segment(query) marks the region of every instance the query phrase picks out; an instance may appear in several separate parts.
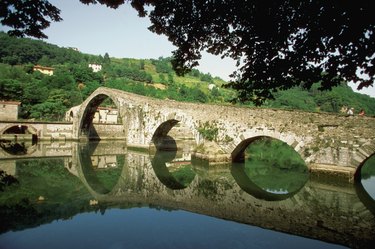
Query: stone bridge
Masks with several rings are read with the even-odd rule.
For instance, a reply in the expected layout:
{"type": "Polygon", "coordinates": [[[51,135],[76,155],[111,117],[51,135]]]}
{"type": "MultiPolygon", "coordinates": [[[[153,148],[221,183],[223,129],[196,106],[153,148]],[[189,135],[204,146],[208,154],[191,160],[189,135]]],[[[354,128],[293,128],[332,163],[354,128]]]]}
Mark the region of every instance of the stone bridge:
{"type": "Polygon", "coordinates": [[[123,129],[118,130],[116,136],[125,138],[128,146],[162,149],[177,149],[176,141],[171,140],[170,131],[177,127],[181,131],[188,132],[195,143],[195,157],[201,158],[213,163],[219,163],[242,160],[245,148],[253,141],[261,137],[269,137],[283,141],[293,148],[304,160],[311,171],[343,175],[352,181],[361,166],[375,151],[375,119],[368,117],[347,117],[325,113],[312,113],[297,111],[279,110],[259,108],[245,108],[229,106],[188,103],[183,103],[170,100],[161,100],[138,95],[118,90],[100,87],[69,115],[73,118],[73,139],[79,140],[96,139],[101,139],[93,129],[92,120],[97,108],[105,99],[110,98],[117,107],[123,129]],[[215,133],[214,141],[209,141],[202,136],[205,131],[215,133]]]}

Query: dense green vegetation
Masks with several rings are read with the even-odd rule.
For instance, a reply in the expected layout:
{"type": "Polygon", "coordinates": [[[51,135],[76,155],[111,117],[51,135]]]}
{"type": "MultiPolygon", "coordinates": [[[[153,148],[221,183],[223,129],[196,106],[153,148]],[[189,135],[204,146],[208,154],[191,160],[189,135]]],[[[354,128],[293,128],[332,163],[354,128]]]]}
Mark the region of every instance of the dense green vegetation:
{"type": "MultiPolygon", "coordinates": [[[[162,58],[146,60],[112,58],[107,54],[97,56],[82,53],[72,48],[62,48],[38,40],[10,37],[4,33],[0,33],[0,100],[16,100],[22,102],[20,118],[26,119],[49,120],[63,120],[65,112],[72,106],[78,105],[98,87],[104,86],[162,99],[206,103],[229,104],[235,95],[235,91],[222,87],[226,82],[219,78],[206,74],[194,69],[183,77],[177,76],[173,70],[169,58],[162,58]],[[49,76],[33,70],[34,65],[54,67],[53,75],[49,76]],[[102,70],[94,73],[88,65],[93,63],[102,65],[102,70]],[[216,86],[211,90],[207,87],[211,84],[216,86]]],[[[307,91],[297,88],[276,93],[276,99],[265,103],[264,107],[277,108],[298,109],[309,111],[339,112],[342,106],[354,107],[357,111],[364,109],[367,115],[375,115],[375,99],[365,95],[355,93],[345,83],[329,92],[322,92],[318,90],[318,84],[315,84],[311,90],[307,91]]],[[[243,105],[253,105],[250,103],[243,103],[243,105]]]]}
{"type": "MultiPolygon", "coordinates": [[[[42,159],[24,160],[20,160],[16,161],[17,174],[16,178],[0,170],[0,234],[10,231],[22,230],[31,227],[35,227],[42,224],[46,224],[59,219],[68,219],[80,213],[98,211],[102,212],[111,207],[110,204],[102,203],[95,205],[91,205],[90,201],[93,197],[79,178],[71,174],[64,166],[64,159],[58,158],[52,159],[40,158],[42,159]]],[[[118,174],[108,173],[102,183],[105,184],[114,182],[118,180],[118,174]]],[[[137,203],[129,203],[125,201],[116,204],[116,208],[129,208],[142,206],[137,203]]],[[[123,157],[119,157],[117,162],[120,164],[124,162],[123,157]]]]}
{"type": "Polygon", "coordinates": [[[0,224],[0,233],[11,230],[19,230],[37,225],[51,222],[57,217],[61,219],[67,219],[80,212],[87,210],[93,210],[97,207],[90,207],[89,202],[91,196],[79,179],[69,173],[64,167],[64,161],[61,159],[41,159],[43,160],[16,161],[17,173],[17,184],[8,184],[0,194],[0,215],[2,221],[0,224]]]}
{"type": "Polygon", "coordinates": [[[276,193],[292,193],[299,189],[304,185],[308,178],[308,170],[306,165],[297,152],[293,150],[290,146],[281,141],[264,137],[253,142],[249,145],[246,151],[246,157],[244,169],[250,179],[261,188],[269,192],[276,193]]]}
{"type": "Polygon", "coordinates": [[[361,170],[361,179],[365,180],[371,178],[371,177],[375,177],[375,155],[372,155],[365,163],[362,167],[361,170]]]}
{"type": "Polygon", "coordinates": [[[186,187],[191,183],[195,176],[196,175],[194,171],[192,170],[191,165],[183,165],[171,171],[171,174],[175,179],[177,181],[181,184],[186,187]]]}

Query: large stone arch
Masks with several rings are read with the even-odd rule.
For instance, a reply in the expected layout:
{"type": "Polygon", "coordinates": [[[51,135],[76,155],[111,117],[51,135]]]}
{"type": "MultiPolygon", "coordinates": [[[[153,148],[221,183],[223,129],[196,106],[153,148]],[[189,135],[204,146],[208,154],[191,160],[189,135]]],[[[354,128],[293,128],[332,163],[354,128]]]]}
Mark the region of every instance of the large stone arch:
{"type": "Polygon", "coordinates": [[[89,139],[88,133],[92,127],[92,122],[97,108],[105,99],[110,98],[119,111],[121,108],[121,104],[119,100],[116,96],[115,91],[103,88],[99,88],[87,98],[81,105],[76,116],[73,116],[73,138],[80,139],[89,139]]]}

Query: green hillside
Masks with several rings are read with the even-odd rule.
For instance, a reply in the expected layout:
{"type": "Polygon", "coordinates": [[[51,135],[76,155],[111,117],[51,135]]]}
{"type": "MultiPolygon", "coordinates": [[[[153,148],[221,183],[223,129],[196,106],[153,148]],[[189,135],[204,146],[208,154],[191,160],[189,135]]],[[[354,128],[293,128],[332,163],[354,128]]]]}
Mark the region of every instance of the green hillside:
{"type": "MultiPolygon", "coordinates": [[[[108,54],[100,55],[84,54],[73,48],[63,48],[38,40],[10,37],[4,33],[0,32],[0,100],[16,100],[22,102],[21,111],[21,118],[26,119],[49,120],[63,120],[64,114],[70,107],[78,105],[98,87],[104,86],[162,99],[170,99],[181,101],[221,104],[229,104],[236,96],[235,91],[223,87],[226,82],[221,79],[194,69],[188,74],[183,77],[177,76],[171,66],[169,58],[148,59],[144,60],[125,58],[112,58],[108,54]],[[49,76],[33,70],[33,65],[41,65],[53,68],[53,75],[49,76]],[[88,64],[100,64],[103,68],[98,72],[93,72],[88,64]],[[211,91],[208,87],[212,84],[216,86],[211,91]]],[[[350,87],[343,83],[340,87],[335,88],[330,92],[322,92],[318,90],[318,84],[308,91],[297,88],[286,91],[278,92],[275,100],[267,102],[262,108],[275,108],[298,109],[309,111],[339,112],[343,106],[354,107],[358,113],[359,109],[365,109],[367,115],[375,115],[375,99],[363,94],[354,93],[350,87]]],[[[247,103],[243,103],[240,105],[253,105],[247,103]]]]}

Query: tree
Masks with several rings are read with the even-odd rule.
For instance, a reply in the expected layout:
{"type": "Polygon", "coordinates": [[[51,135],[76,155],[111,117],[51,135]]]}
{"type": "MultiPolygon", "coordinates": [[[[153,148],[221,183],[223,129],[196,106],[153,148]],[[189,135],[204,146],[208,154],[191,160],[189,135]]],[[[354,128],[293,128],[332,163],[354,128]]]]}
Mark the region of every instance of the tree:
{"type": "Polygon", "coordinates": [[[233,74],[233,81],[228,85],[238,91],[238,99],[242,101],[251,100],[258,104],[263,103],[265,99],[272,98],[275,91],[301,85],[308,89],[316,82],[321,82],[321,89],[329,89],[340,84],[344,80],[358,82],[358,88],[372,85],[375,78],[375,19],[369,1],[362,0],[356,1],[298,1],[294,0],[278,1],[247,0],[235,1],[168,1],[151,1],[154,8],[149,14],[152,25],[149,29],[156,33],[166,35],[178,49],[174,53],[173,65],[178,74],[186,72],[198,64],[203,49],[211,53],[230,57],[237,60],[239,69],[233,74]],[[361,71],[369,78],[365,80],[357,75],[357,70],[361,71]]]}
{"type": "Polygon", "coordinates": [[[54,6],[46,0],[35,0],[31,1],[17,0],[2,0],[0,3],[0,21],[2,25],[14,28],[7,33],[17,36],[30,36],[38,38],[47,38],[47,36],[41,31],[50,25],[51,21],[57,22],[63,20],[60,16],[60,10],[54,6]]]}
{"type": "Polygon", "coordinates": [[[109,64],[111,62],[109,54],[106,52],[104,55],[103,59],[103,63],[105,64],[109,64]]]}
{"type": "MultiPolygon", "coordinates": [[[[226,0],[184,0],[180,1],[168,0],[163,1],[147,0],[80,0],[84,4],[99,3],[115,8],[126,2],[131,3],[141,16],[148,16],[152,24],[149,29],[158,34],[164,34],[178,48],[173,53],[172,64],[178,75],[186,73],[198,64],[202,51],[206,50],[210,53],[236,59],[238,68],[232,75],[232,81],[228,86],[238,91],[237,99],[241,101],[251,100],[257,104],[262,104],[267,98],[272,98],[275,91],[288,89],[298,85],[308,89],[318,81],[323,89],[329,90],[338,85],[344,80],[357,82],[359,89],[373,85],[375,78],[375,16],[371,7],[372,2],[367,0],[349,1],[334,1],[312,0],[308,1],[290,0],[279,1],[249,0],[230,1],[226,0]],[[148,13],[144,8],[148,5],[153,6],[148,13]]],[[[13,33],[17,35],[33,35],[39,32],[27,32],[13,23],[7,16],[8,11],[15,14],[18,10],[20,16],[28,15],[37,22],[41,17],[20,10],[25,6],[12,4],[8,1],[2,2],[0,17],[2,24],[17,28],[13,33]]],[[[37,0],[35,4],[46,5],[46,0],[37,0]]],[[[42,29],[43,25],[33,25],[35,29],[42,29]]],[[[40,15],[48,17],[48,13],[40,11],[40,15]]]]}

